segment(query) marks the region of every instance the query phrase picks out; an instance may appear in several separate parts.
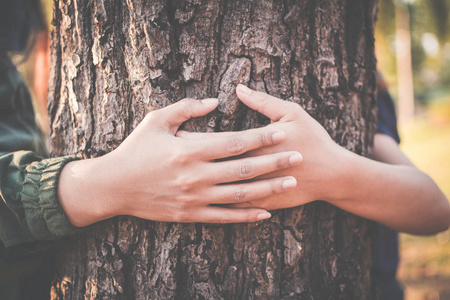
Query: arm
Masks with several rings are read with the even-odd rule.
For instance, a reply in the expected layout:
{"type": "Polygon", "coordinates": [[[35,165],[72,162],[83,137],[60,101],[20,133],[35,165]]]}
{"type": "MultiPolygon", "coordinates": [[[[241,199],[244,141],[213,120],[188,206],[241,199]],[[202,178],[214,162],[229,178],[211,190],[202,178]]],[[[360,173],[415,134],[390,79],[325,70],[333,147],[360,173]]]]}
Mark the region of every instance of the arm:
{"type": "MultiPolygon", "coordinates": [[[[295,189],[283,195],[267,197],[256,201],[252,201],[250,205],[270,210],[295,206],[321,199],[352,213],[381,223],[397,230],[417,234],[431,234],[448,229],[450,218],[450,208],[446,198],[430,178],[413,166],[390,137],[377,133],[375,140],[375,161],[357,155],[341,147],[332,141],[327,132],[298,105],[275,98],[263,93],[249,90],[240,85],[237,92],[240,99],[247,105],[272,119],[272,127],[284,131],[288,137],[278,145],[251,153],[255,155],[279,151],[296,150],[303,154],[303,163],[291,170],[299,183],[295,189]]],[[[283,171],[270,174],[276,176],[282,176],[283,171]]]]}
{"type": "Polygon", "coordinates": [[[58,185],[58,196],[69,221],[76,226],[85,226],[107,218],[119,215],[130,215],[156,221],[221,223],[242,222],[253,222],[271,217],[267,211],[259,208],[227,208],[210,204],[219,204],[243,202],[286,191],[295,187],[295,179],[290,176],[285,176],[243,183],[234,182],[250,179],[263,174],[287,168],[300,163],[299,154],[294,151],[277,153],[250,158],[227,160],[220,159],[233,157],[255,149],[261,148],[279,143],[286,137],[280,129],[264,128],[229,134],[215,133],[200,133],[201,139],[195,141],[176,136],[177,129],[183,122],[193,117],[204,115],[213,110],[218,104],[217,99],[198,100],[186,99],[166,108],[150,113],[124,142],[114,151],[100,158],[69,163],[62,171],[58,185]]]}
{"type": "Polygon", "coordinates": [[[432,234],[449,229],[450,211],[448,202],[445,196],[431,178],[416,168],[406,157],[392,138],[384,134],[375,134],[374,147],[374,161],[351,153],[348,158],[348,171],[345,186],[348,190],[347,195],[342,199],[334,201],[334,204],[343,209],[364,217],[374,220],[399,231],[422,235],[432,234]],[[352,184],[358,188],[352,188],[352,184]]]}
{"type": "MultiPolygon", "coordinates": [[[[174,136],[178,128],[187,119],[206,114],[218,105],[217,99],[199,101],[186,99],[166,108],[150,113],[124,142],[114,151],[102,157],[80,161],[72,156],[44,159],[27,150],[0,154],[0,221],[0,238],[6,246],[38,240],[54,239],[79,232],[76,227],[81,227],[118,215],[130,215],[156,221],[227,223],[236,222],[253,222],[270,217],[270,213],[261,208],[235,209],[209,205],[215,204],[243,202],[286,191],[296,186],[296,180],[289,176],[238,184],[233,182],[253,178],[262,174],[290,167],[299,163],[298,153],[292,151],[251,158],[215,162],[215,159],[231,157],[256,149],[280,143],[286,136],[282,131],[269,128],[250,130],[229,135],[218,133],[203,133],[201,143],[174,136]]],[[[0,151],[9,151],[14,134],[10,136],[0,136],[0,151]]]]}

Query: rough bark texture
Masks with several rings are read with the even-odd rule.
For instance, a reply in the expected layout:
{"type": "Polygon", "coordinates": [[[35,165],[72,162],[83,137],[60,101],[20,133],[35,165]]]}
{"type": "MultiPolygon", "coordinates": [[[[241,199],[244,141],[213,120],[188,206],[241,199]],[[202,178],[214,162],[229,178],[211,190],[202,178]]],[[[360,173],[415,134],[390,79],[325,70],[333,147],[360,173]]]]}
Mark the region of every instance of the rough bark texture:
{"type": "MultiPolygon", "coordinates": [[[[221,131],[238,130],[265,125],[269,121],[239,103],[233,91],[238,82],[301,105],[326,128],[334,140],[351,151],[367,156],[375,129],[375,67],[373,31],[376,0],[253,0],[167,0],[55,0],[52,39],[52,70],[50,87],[51,147],[55,156],[76,153],[86,157],[95,157],[115,149],[148,112],[168,105],[184,97],[219,97],[220,107],[208,116],[185,124],[185,129],[197,131],[221,131]]],[[[215,225],[158,223],[125,217],[117,218],[92,227],[88,232],[67,241],[57,255],[58,267],[52,290],[53,299],[357,299],[371,299],[369,226],[365,221],[320,201],[297,208],[277,211],[270,220],[255,224],[215,225]]]]}

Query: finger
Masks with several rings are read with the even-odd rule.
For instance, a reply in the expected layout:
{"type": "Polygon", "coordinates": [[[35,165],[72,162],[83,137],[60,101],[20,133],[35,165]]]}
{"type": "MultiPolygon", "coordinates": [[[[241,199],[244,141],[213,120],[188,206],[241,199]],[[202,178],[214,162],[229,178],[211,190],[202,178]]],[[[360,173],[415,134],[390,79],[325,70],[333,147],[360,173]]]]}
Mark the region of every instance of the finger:
{"type": "MultiPolygon", "coordinates": [[[[274,145],[279,143],[285,139],[286,135],[283,131],[263,128],[239,132],[227,133],[206,133],[194,134],[194,138],[187,137],[187,139],[195,140],[195,144],[192,148],[195,155],[205,160],[212,160],[236,156],[260,148],[274,145]],[[201,136],[203,137],[201,139],[197,138],[201,136]]],[[[185,137],[192,135],[183,133],[185,137]]]]}
{"type": "Polygon", "coordinates": [[[206,178],[210,178],[212,184],[217,184],[241,181],[254,178],[261,175],[288,168],[300,164],[303,158],[301,154],[294,151],[286,152],[264,155],[253,157],[228,161],[216,162],[208,165],[209,169],[206,170],[206,178]]]}
{"type": "Polygon", "coordinates": [[[217,132],[189,132],[184,130],[181,130],[177,131],[176,136],[180,138],[197,140],[201,139],[202,140],[207,139],[218,136],[223,137],[227,137],[235,135],[236,133],[235,131],[217,132]]]}
{"type": "Polygon", "coordinates": [[[297,186],[297,182],[295,178],[291,176],[286,177],[262,180],[249,183],[220,185],[216,185],[209,189],[211,195],[207,195],[204,197],[209,203],[220,204],[231,204],[240,203],[263,198],[276,194],[282,193],[293,189],[297,186]]]}
{"type": "Polygon", "coordinates": [[[191,132],[183,130],[178,130],[176,133],[176,137],[182,138],[185,139],[197,139],[195,140],[202,139],[208,139],[215,136],[219,136],[219,135],[223,137],[230,136],[231,136],[237,133],[233,131],[219,132],[191,132]]]}
{"type": "Polygon", "coordinates": [[[159,112],[165,122],[168,126],[170,131],[175,134],[179,126],[184,122],[192,118],[201,116],[205,115],[215,109],[218,104],[218,100],[213,98],[209,99],[198,100],[190,99],[183,99],[175,103],[160,110],[159,112]]]}
{"type": "MultiPolygon", "coordinates": [[[[221,137],[221,138],[233,136],[237,134],[239,132],[235,131],[213,132],[191,132],[183,130],[179,130],[178,132],[177,130],[176,136],[181,138],[188,139],[207,139],[215,137],[221,137]]],[[[266,127],[263,127],[255,129],[249,129],[242,131],[238,131],[244,133],[246,132],[251,133],[255,132],[256,134],[258,131],[265,130],[269,130],[266,125],[266,127]]]]}
{"type": "Polygon", "coordinates": [[[221,136],[222,137],[226,137],[235,135],[236,133],[235,131],[217,132],[191,132],[183,130],[179,130],[176,132],[176,136],[180,138],[189,139],[197,139],[195,140],[202,139],[209,139],[209,138],[221,136]]]}
{"type": "Polygon", "coordinates": [[[280,99],[269,95],[265,93],[252,90],[244,85],[239,84],[237,87],[236,92],[239,99],[246,105],[252,109],[255,110],[268,117],[274,122],[278,121],[292,111],[293,107],[293,103],[286,101],[280,99]]]}
{"type": "Polygon", "coordinates": [[[242,223],[255,222],[270,218],[272,214],[262,209],[257,209],[251,208],[247,209],[242,208],[236,209],[226,208],[215,206],[206,206],[205,208],[197,209],[195,213],[191,214],[184,222],[218,223],[224,224],[229,223],[242,223]]]}

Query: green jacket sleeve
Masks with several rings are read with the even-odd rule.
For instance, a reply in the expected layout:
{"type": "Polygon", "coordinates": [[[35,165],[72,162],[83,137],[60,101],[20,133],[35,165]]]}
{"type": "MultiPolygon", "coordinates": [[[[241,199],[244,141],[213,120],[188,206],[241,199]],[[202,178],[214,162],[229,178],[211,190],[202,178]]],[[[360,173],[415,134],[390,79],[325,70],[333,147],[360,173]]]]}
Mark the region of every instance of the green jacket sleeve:
{"type": "Polygon", "coordinates": [[[57,199],[57,186],[59,174],[64,165],[77,158],[73,156],[45,159],[40,156],[46,155],[45,144],[35,122],[33,108],[30,95],[23,79],[9,59],[0,56],[0,239],[6,247],[42,240],[54,239],[75,233],[78,230],[69,223],[57,199]]]}
{"type": "Polygon", "coordinates": [[[0,207],[0,238],[6,247],[38,240],[46,240],[59,238],[76,233],[79,229],[70,224],[59,203],[57,196],[58,177],[62,168],[69,162],[78,159],[74,156],[68,156],[56,158],[43,159],[29,151],[19,151],[0,155],[0,194],[1,198],[0,207]]]}

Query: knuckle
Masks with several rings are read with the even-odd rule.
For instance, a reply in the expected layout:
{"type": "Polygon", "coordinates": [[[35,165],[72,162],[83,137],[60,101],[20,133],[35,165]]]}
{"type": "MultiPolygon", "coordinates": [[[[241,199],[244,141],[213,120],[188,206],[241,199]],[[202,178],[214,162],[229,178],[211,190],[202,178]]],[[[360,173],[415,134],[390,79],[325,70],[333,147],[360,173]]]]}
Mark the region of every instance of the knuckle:
{"type": "Polygon", "coordinates": [[[181,191],[183,192],[187,192],[191,191],[195,189],[199,186],[201,179],[192,175],[181,175],[177,180],[177,184],[176,184],[181,191]]]}
{"type": "Polygon", "coordinates": [[[182,212],[183,211],[178,210],[174,210],[172,213],[172,215],[173,221],[177,222],[181,222],[182,220],[181,216],[182,212]]]}
{"type": "Polygon", "coordinates": [[[241,178],[248,178],[252,176],[254,172],[254,167],[252,163],[247,161],[240,164],[240,165],[238,168],[238,177],[241,178]]]}
{"type": "Polygon", "coordinates": [[[276,165],[277,169],[282,169],[286,168],[290,166],[289,162],[289,158],[287,157],[281,157],[283,158],[278,158],[276,162],[276,165]]]}
{"type": "Polygon", "coordinates": [[[269,100],[270,96],[266,93],[259,92],[260,101],[264,103],[265,103],[269,100]]]}
{"type": "Polygon", "coordinates": [[[219,222],[223,224],[228,223],[230,223],[231,219],[231,217],[229,215],[225,214],[223,215],[222,215],[219,221],[219,222]]]}
{"type": "Polygon", "coordinates": [[[188,110],[192,107],[193,103],[193,99],[189,98],[184,98],[179,101],[178,102],[182,109],[187,110],[188,110]]]}
{"type": "Polygon", "coordinates": [[[189,98],[184,98],[177,102],[177,104],[179,107],[180,112],[182,112],[182,115],[188,117],[186,116],[190,116],[193,110],[194,100],[189,98]]]}
{"type": "Polygon", "coordinates": [[[243,150],[245,146],[244,142],[241,138],[237,137],[232,137],[228,139],[226,145],[226,149],[229,153],[233,154],[237,154],[241,152],[243,150]]]}
{"type": "Polygon", "coordinates": [[[191,158],[188,152],[182,151],[173,151],[170,156],[170,160],[172,165],[179,166],[184,166],[190,162],[191,160],[191,158]]]}
{"type": "Polygon", "coordinates": [[[182,211],[184,211],[189,208],[195,205],[196,200],[194,197],[186,195],[181,195],[183,196],[178,196],[176,200],[177,202],[177,207],[182,211]]]}
{"type": "Polygon", "coordinates": [[[278,185],[273,182],[271,184],[271,194],[277,194],[279,189],[278,185]]]}
{"type": "Polygon", "coordinates": [[[192,185],[187,182],[184,180],[180,180],[179,185],[178,183],[179,189],[183,192],[188,192],[192,190],[192,185]]]}
{"type": "Polygon", "coordinates": [[[180,210],[176,210],[173,214],[174,220],[177,222],[189,222],[189,219],[190,215],[187,210],[183,209],[178,209],[180,210]]]}
{"type": "Polygon", "coordinates": [[[236,191],[233,196],[233,201],[236,202],[240,202],[244,201],[247,197],[248,192],[244,189],[240,189],[236,191]]]}
{"type": "Polygon", "coordinates": [[[259,143],[261,146],[266,146],[270,145],[272,140],[271,136],[269,136],[269,133],[264,133],[260,132],[262,133],[258,133],[258,137],[259,143]]]}

